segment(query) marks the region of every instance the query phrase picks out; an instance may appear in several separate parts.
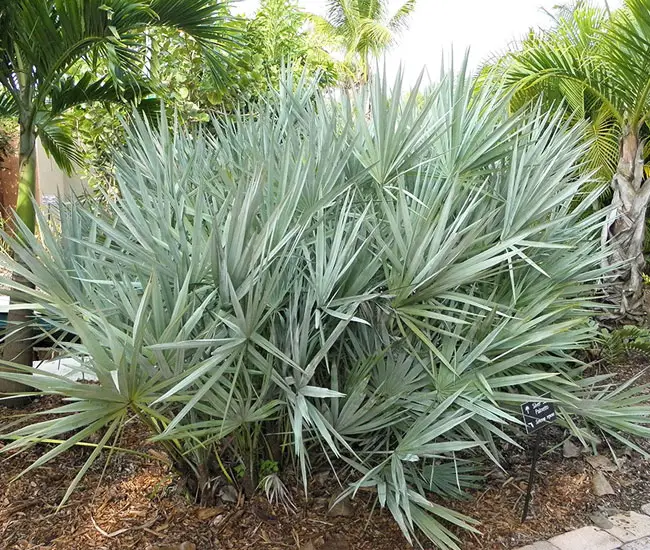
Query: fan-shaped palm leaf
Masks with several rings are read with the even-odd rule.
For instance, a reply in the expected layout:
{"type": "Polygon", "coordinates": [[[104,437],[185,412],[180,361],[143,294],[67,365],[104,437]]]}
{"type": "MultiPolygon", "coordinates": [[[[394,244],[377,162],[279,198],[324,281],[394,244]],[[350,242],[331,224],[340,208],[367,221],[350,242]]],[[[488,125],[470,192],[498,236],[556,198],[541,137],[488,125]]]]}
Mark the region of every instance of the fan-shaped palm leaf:
{"type": "Polygon", "coordinates": [[[583,192],[593,182],[579,168],[588,150],[584,126],[540,107],[510,115],[504,85],[493,76],[480,89],[464,64],[431,89],[404,96],[399,78],[391,85],[377,78],[367,90],[353,91],[341,103],[318,92],[317,83],[286,84],[251,116],[241,113],[207,131],[190,131],[162,116],[158,124],[137,117],[115,162],[120,194],[103,201],[66,202],[60,206],[61,229],[55,233],[39,215],[39,235],[5,236],[16,257],[1,260],[32,284],[2,280],[38,307],[39,318],[78,338],[57,341],[61,353],[83,359],[80,368],[98,378],[92,386],[27,367],[0,373],[0,379],[32,384],[39,392],[71,398],[52,419],[28,418],[25,426],[3,435],[9,441],[0,454],[54,441],[35,465],[44,464],[97,433],[100,439],[83,473],[131,415],[143,420],[155,444],[162,445],[194,494],[210,500],[214,483],[239,482],[232,469],[244,472],[243,486],[256,489],[263,459],[298,472],[307,491],[312,468],[335,466],[347,495],[371,487],[380,506],[387,507],[408,539],[424,534],[441,548],[458,549],[456,527],[473,530],[474,521],[434,502],[431,492],[457,496],[476,481],[471,470],[483,460],[499,462],[498,441],[517,443],[520,403],[545,396],[556,404],[560,424],[587,445],[609,436],[635,447],[629,436],[649,437],[647,388],[633,380],[618,387],[606,376],[589,376],[578,358],[592,343],[597,329],[589,318],[603,306],[593,298],[611,272],[600,244],[600,230],[609,211],[596,208],[600,190],[583,192]]]}

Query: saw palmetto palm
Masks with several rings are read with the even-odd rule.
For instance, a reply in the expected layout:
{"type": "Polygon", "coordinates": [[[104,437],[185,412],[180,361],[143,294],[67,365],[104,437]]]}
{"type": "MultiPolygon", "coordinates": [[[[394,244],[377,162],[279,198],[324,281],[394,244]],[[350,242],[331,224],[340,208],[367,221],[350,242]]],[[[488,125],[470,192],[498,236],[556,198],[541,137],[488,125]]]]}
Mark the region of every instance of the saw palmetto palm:
{"type": "Polygon", "coordinates": [[[607,436],[635,446],[629,435],[650,436],[644,386],[616,386],[608,376],[591,376],[575,354],[589,347],[598,333],[590,318],[601,306],[593,298],[610,269],[603,266],[599,232],[608,212],[595,208],[600,192],[580,193],[590,181],[578,168],[585,151],[583,129],[539,110],[510,116],[501,81],[479,88],[463,67],[434,88],[404,96],[401,83],[375,79],[370,89],[352,93],[341,102],[319,94],[317,82],[290,80],[265,102],[203,132],[139,121],[116,157],[119,197],[60,205],[60,233],[39,219],[42,238],[9,239],[16,257],[7,264],[31,284],[5,281],[37,308],[40,319],[68,336],[57,343],[61,353],[77,358],[98,383],[88,385],[30,368],[0,374],[7,381],[32,384],[41,393],[69,397],[51,421],[34,416],[5,437],[4,454],[39,443],[51,445],[34,468],[93,436],[94,451],[65,498],[105,447],[118,447],[122,424],[134,416],[146,425],[153,441],[163,447],[194,497],[207,504],[225,483],[235,482],[250,496],[263,481],[263,462],[278,465],[276,489],[293,481],[309,492],[311,472],[334,467],[345,497],[364,490],[390,511],[410,541],[422,534],[442,548],[459,548],[453,526],[475,530],[473,521],[439,503],[478,483],[477,468],[484,461],[500,462],[499,442],[517,443],[520,403],[533,399],[553,400],[561,424],[588,447],[607,436]]]}

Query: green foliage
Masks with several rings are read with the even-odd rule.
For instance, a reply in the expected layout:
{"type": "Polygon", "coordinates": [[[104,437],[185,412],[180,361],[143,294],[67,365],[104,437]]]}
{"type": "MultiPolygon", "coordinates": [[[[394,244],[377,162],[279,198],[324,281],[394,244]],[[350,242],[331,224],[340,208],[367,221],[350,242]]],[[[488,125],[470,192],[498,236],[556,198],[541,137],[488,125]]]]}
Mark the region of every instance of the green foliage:
{"type": "MultiPolygon", "coordinates": [[[[322,86],[326,87],[336,85],[349,68],[343,63],[336,61],[323,47],[318,37],[308,27],[308,15],[300,9],[296,0],[262,0],[257,15],[247,23],[246,34],[249,53],[248,62],[250,66],[248,73],[263,78],[257,82],[258,94],[262,94],[268,89],[269,83],[275,88],[279,87],[282,70],[284,65],[292,67],[295,74],[305,73],[310,79],[318,75],[322,86]]],[[[241,86],[243,93],[245,87],[241,86]]]]}
{"type": "MultiPolygon", "coordinates": [[[[201,121],[207,122],[210,118],[205,111],[205,93],[208,88],[223,89],[233,85],[234,81],[232,74],[228,76],[228,85],[215,80],[210,69],[209,62],[200,46],[199,42],[190,37],[162,28],[149,30],[147,35],[148,51],[141,71],[148,78],[150,98],[167,104],[188,122],[201,121]]],[[[230,67],[231,72],[237,60],[232,60],[230,67]]],[[[242,49],[238,45],[238,52],[242,49]]]]}
{"type": "Polygon", "coordinates": [[[30,227],[35,223],[31,199],[36,187],[34,150],[36,137],[40,137],[44,148],[64,170],[69,171],[84,158],[60,117],[69,109],[83,104],[112,101],[138,103],[146,89],[140,69],[147,50],[146,37],[148,29],[162,27],[193,38],[207,60],[213,79],[221,83],[227,80],[229,55],[236,49],[237,33],[232,25],[224,2],[216,0],[58,0],[0,0],[0,110],[5,115],[9,109],[18,119],[21,131],[19,188],[16,212],[30,227]],[[90,69],[85,71],[76,71],[81,63],[90,69]]]}
{"type": "Polygon", "coordinates": [[[8,156],[16,152],[14,150],[13,142],[17,136],[17,127],[14,121],[10,118],[4,118],[0,117],[0,163],[8,156]]]}
{"type": "Polygon", "coordinates": [[[619,140],[626,125],[646,138],[650,133],[647,123],[650,110],[650,87],[647,66],[647,53],[650,46],[650,9],[644,0],[626,0],[622,8],[612,11],[580,1],[571,9],[560,9],[555,19],[555,25],[551,30],[531,34],[519,49],[507,55],[499,67],[506,71],[516,91],[513,104],[514,108],[540,98],[550,109],[566,108],[566,115],[577,122],[586,121],[586,137],[591,145],[586,155],[587,167],[604,179],[610,180],[616,169],[619,152],[619,140]]]}
{"type": "Polygon", "coordinates": [[[370,74],[370,65],[395,42],[397,34],[406,28],[409,17],[415,8],[416,0],[406,0],[390,13],[388,0],[331,0],[328,4],[329,10],[326,18],[311,15],[317,33],[331,45],[344,53],[346,61],[355,67],[354,79],[359,83],[367,82],[370,74]]]}
{"type": "MultiPolygon", "coordinates": [[[[602,67],[601,58],[607,55],[608,46],[602,38],[608,23],[608,11],[579,1],[573,9],[559,7],[554,17],[555,25],[548,31],[532,32],[519,49],[506,56],[504,63],[505,70],[510,72],[510,79],[516,91],[513,97],[512,108],[516,110],[532,101],[542,101],[545,108],[554,110],[565,109],[566,118],[585,125],[585,139],[592,144],[585,157],[585,168],[594,171],[601,179],[610,181],[615,171],[618,158],[618,142],[620,131],[617,121],[608,104],[594,87],[592,80],[611,77],[601,72],[595,75],[596,67],[602,67]]],[[[601,88],[604,83],[600,82],[596,85],[601,88]]]]}
{"type": "Polygon", "coordinates": [[[650,330],[646,328],[632,325],[627,325],[617,329],[611,330],[604,329],[602,332],[601,351],[602,356],[608,363],[613,364],[619,363],[628,359],[634,355],[641,355],[647,358],[650,357],[650,330]]]}
{"type": "MultiPolygon", "coordinates": [[[[167,28],[152,28],[147,31],[148,52],[140,61],[138,69],[147,80],[147,101],[138,106],[150,110],[153,104],[165,103],[168,113],[188,123],[206,123],[213,116],[230,116],[236,109],[263,100],[270,86],[278,88],[283,67],[290,67],[294,74],[305,74],[309,79],[318,77],[321,87],[334,86],[348,69],[345,64],[334,60],[317,42],[317,37],[306,27],[307,15],[300,10],[296,2],[288,0],[264,0],[254,18],[232,21],[241,37],[237,58],[230,59],[230,75],[226,86],[215,80],[199,42],[190,36],[182,35],[167,28]]],[[[77,169],[94,187],[104,190],[113,188],[112,150],[126,139],[122,121],[130,118],[132,108],[105,102],[82,103],[67,111],[59,124],[74,137],[81,160],[77,169]]],[[[77,75],[99,70],[82,61],[72,71],[77,75]]],[[[101,72],[107,70],[105,64],[99,66],[101,72]]]]}
{"type": "Polygon", "coordinates": [[[238,57],[233,63],[227,87],[213,81],[195,41],[179,39],[178,35],[159,31],[152,35],[151,75],[157,84],[156,92],[168,106],[172,106],[188,120],[197,119],[206,123],[209,111],[228,112],[262,98],[271,86],[277,88],[280,83],[280,75],[284,66],[291,69],[294,74],[306,74],[310,79],[319,74],[321,85],[325,87],[335,85],[344,69],[343,64],[336,61],[323,49],[312,32],[307,27],[307,16],[299,7],[295,0],[263,0],[254,17],[249,19],[242,18],[236,21],[242,40],[238,57]]]}
{"type": "Polygon", "coordinates": [[[585,444],[610,436],[634,446],[628,435],[650,436],[644,387],[614,386],[608,376],[589,377],[573,353],[590,347],[597,333],[589,318],[600,308],[593,295],[608,270],[601,267],[600,228],[607,213],[593,209],[598,193],[580,194],[586,181],[575,162],[583,155],[582,131],[539,111],[510,117],[500,82],[478,88],[463,68],[431,89],[404,97],[399,79],[392,88],[383,78],[340,102],[318,92],[315,81],[290,79],[251,117],[246,109],[207,132],[140,121],[129,131],[126,147],[115,159],[119,195],[102,202],[75,202],[61,206],[61,232],[55,234],[40,219],[41,241],[27,232],[22,241],[7,236],[16,258],[3,260],[34,286],[3,280],[47,322],[78,337],[58,343],[64,354],[84,358],[83,369],[97,376],[97,385],[84,384],[26,367],[0,376],[68,399],[47,421],[36,415],[4,437],[10,440],[0,454],[27,448],[41,441],[63,438],[29,468],[36,468],[97,433],[100,441],[65,496],[64,501],[105,446],[117,443],[125,421],[135,415],[145,424],[201,501],[208,502],[221,484],[234,479],[249,493],[259,486],[273,498],[290,506],[281,478],[264,461],[274,460],[282,473],[294,469],[307,492],[311,469],[332,466],[352,496],[362,487],[375,489],[379,505],[388,508],[410,542],[422,534],[443,549],[459,547],[450,526],[473,529],[473,520],[437,503],[440,497],[459,496],[477,481],[474,468],[486,459],[499,463],[498,445],[520,431],[519,403],[544,396],[554,400],[560,422],[585,444]]]}
{"type": "MultiPolygon", "coordinates": [[[[620,9],[610,11],[607,7],[598,7],[580,0],[571,8],[558,8],[554,27],[544,32],[532,32],[520,47],[500,61],[498,68],[507,74],[513,90],[513,110],[534,101],[555,112],[562,111],[567,119],[583,126],[585,141],[591,146],[585,151],[584,167],[602,181],[612,182],[612,193],[605,194],[603,200],[614,205],[613,218],[632,220],[629,224],[634,225],[643,218],[647,204],[646,191],[638,192],[650,173],[648,139],[650,135],[650,78],[648,70],[648,52],[650,48],[650,6],[646,0],[626,0],[620,9]],[[637,176],[628,167],[630,151],[624,153],[623,136],[631,137],[644,148],[640,155],[646,169],[637,176]],[[627,178],[637,179],[632,187],[635,208],[642,206],[643,214],[630,214],[630,199],[620,200],[619,193],[627,178]]],[[[639,244],[628,235],[615,235],[621,244],[619,252],[611,260],[625,259],[628,267],[622,267],[619,281],[631,277],[632,281],[626,288],[635,295],[637,307],[641,303],[639,277],[644,263],[637,248],[650,251],[650,241],[646,227],[624,230],[630,233],[644,229],[646,233],[639,244]]],[[[628,226],[619,222],[610,229],[612,236],[628,226]]],[[[627,303],[623,298],[621,312],[626,311],[627,303]]]]}
{"type": "Polygon", "coordinates": [[[278,462],[271,460],[263,460],[260,464],[260,476],[264,477],[279,473],[279,467],[278,462]]]}
{"type": "Polygon", "coordinates": [[[69,110],[62,118],[60,125],[72,136],[80,160],[75,168],[75,172],[87,182],[90,188],[101,192],[114,193],[115,189],[112,158],[112,152],[120,147],[126,137],[123,122],[128,119],[132,111],[129,107],[116,105],[110,106],[104,104],[94,103],[77,106],[69,110]]]}

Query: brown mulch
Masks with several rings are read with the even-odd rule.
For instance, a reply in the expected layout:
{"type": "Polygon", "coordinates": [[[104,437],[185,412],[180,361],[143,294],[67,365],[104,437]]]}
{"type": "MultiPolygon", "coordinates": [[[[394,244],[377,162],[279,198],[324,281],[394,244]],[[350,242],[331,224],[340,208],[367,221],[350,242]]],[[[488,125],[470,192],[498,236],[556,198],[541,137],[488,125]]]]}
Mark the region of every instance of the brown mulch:
{"type": "MultiPolygon", "coordinates": [[[[296,514],[272,506],[261,496],[249,501],[203,509],[190,502],[165,463],[155,458],[161,456],[154,447],[144,442],[147,434],[134,423],[126,431],[126,446],[151,455],[151,459],[128,455],[114,456],[105,469],[103,461],[96,463],[66,505],[56,511],[68,485],[89,455],[89,449],[75,449],[10,484],[10,480],[47,450],[43,446],[0,460],[0,550],[124,550],[291,549],[314,550],[405,550],[410,548],[388,512],[372,508],[373,495],[361,493],[353,504],[353,514],[349,517],[330,517],[327,513],[329,498],[340,490],[335,478],[326,474],[318,476],[307,502],[298,487],[291,490],[298,509],[296,514]]],[[[608,516],[619,511],[633,510],[650,501],[650,463],[637,454],[612,444],[620,468],[605,475],[617,494],[598,498],[591,492],[591,480],[594,470],[582,457],[568,459],[562,457],[562,443],[568,434],[556,426],[544,430],[537,479],[528,520],[522,524],[521,517],[531,460],[530,441],[522,438],[523,448],[507,444],[503,449],[506,472],[486,466],[485,484],[468,494],[468,500],[445,502],[449,506],[481,521],[480,536],[460,532],[462,550],[510,549],[591,523],[590,515],[598,512],[608,516]]],[[[643,362],[618,368],[617,373],[623,379],[644,368],[643,362]]],[[[54,397],[29,405],[30,410],[48,409],[55,403],[54,397]]],[[[0,408],[0,423],[15,412],[0,408]]],[[[650,371],[643,375],[641,382],[650,382],[650,371]]],[[[639,441],[642,446],[650,451],[649,442],[639,441]]]]}
{"type": "MultiPolygon", "coordinates": [[[[594,523],[593,514],[608,516],[616,513],[639,509],[644,504],[650,503],[650,462],[637,453],[627,449],[617,442],[610,441],[611,451],[606,442],[597,451],[607,457],[615,456],[619,468],[614,472],[603,472],[616,494],[598,497],[593,494],[591,481],[595,471],[585,460],[590,452],[575,458],[563,458],[562,444],[569,434],[555,425],[543,431],[532,500],[527,521],[521,522],[532,457],[533,436],[523,436],[519,441],[523,448],[507,445],[503,447],[506,473],[494,467],[486,476],[486,485],[470,493],[467,501],[446,503],[462,512],[481,521],[480,536],[461,534],[462,550],[505,550],[519,547],[552,537],[570,530],[594,523]]],[[[645,357],[638,357],[628,364],[606,368],[602,366],[591,374],[614,373],[618,382],[623,382],[641,372],[637,385],[650,384],[650,365],[645,357]]],[[[639,439],[634,441],[650,454],[650,441],[639,439]]],[[[580,447],[577,440],[571,441],[580,447]]]]}
{"type": "MultiPolygon", "coordinates": [[[[530,446],[524,450],[511,447],[504,452],[509,463],[506,474],[497,469],[491,471],[483,488],[473,492],[470,500],[458,503],[447,503],[464,513],[481,520],[481,537],[463,535],[463,550],[491,550],[515,548],[593,523],[589,515],[598,514],[606,516],[630,510],[638,510],[642,505],[650,502],[650,463],[637,453],[627,452],[619,446],[613,446],[618,460],[618,471],[603,472],[616,494],[600,497],[593,495],[591,481],[595,471],[585,460],[587,455],[575,458],[563,458],[562,447],[552,448],[564,441],[566,434],[560,429],[550,428],[544,435],[542,446],[546,453],[539,459],[530,509],[527,520],[522,523],[522,514],[530,469],[532,440],[530,446]]],[[[650,452],[650,445],[645,444],[645,448],[650,452]]]]}
{"type": "MultiPolygon", "coordinates": [[[[292,492],[298,513],[272,507],[262,495],[250,501],[204,509],[190,502],[166,463],[154,458],[164,456],[144,441],[146,433],[135,424],[127,428],[125,446],[152,455],[152,460],[132,455],[121,455],[113,458],[104,471],[104,462],[94,465],[66,505],[57,512],[58,506],[68,486],[90,453],[87,449],[74,449],[37,470],[29,473],[10,484],[10,480],[42,454],[45,447],[35,448],[16,456],[0,459],[0,550],[123,550],[292,549],[319,550],[405,550],[410,547],[387,511],[372,510],[371,495],[360,495],[353,504],[353,514],[349,517],[330,517],[327,513],[330,497],[341,490],[331,476],[321,474],[307,502],[298,487],[292,492]]],[[[46,410],[56,403],[54,397],[29,405],[30,410],[46,410]]],[[[16,412],[0,408],[0,422],[16,412]]]]}

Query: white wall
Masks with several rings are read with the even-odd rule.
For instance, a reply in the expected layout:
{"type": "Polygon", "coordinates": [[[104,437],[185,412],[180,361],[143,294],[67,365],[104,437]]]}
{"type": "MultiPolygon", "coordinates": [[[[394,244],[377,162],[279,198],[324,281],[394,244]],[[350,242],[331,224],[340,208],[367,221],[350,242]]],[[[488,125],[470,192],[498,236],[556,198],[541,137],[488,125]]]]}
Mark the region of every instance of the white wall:
{"type": "Polygon", "coordinates": [[[64,197],[70,193],[79,194],[84,190],[85,186],[84,182],[77,176],[69,176],[58,167],[53,159],[48,157],[39,139],[37,143],[36,155],[37,165],[37,178],[39,190],[39,202],[43,202],[43,197],[64,197]]]}

